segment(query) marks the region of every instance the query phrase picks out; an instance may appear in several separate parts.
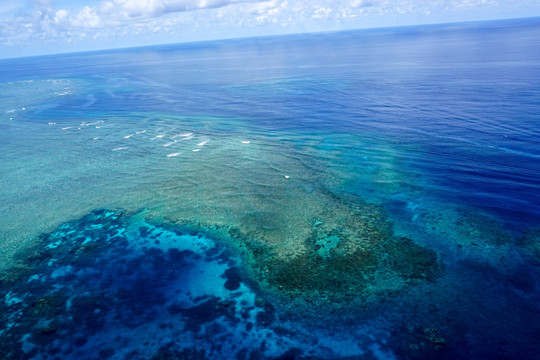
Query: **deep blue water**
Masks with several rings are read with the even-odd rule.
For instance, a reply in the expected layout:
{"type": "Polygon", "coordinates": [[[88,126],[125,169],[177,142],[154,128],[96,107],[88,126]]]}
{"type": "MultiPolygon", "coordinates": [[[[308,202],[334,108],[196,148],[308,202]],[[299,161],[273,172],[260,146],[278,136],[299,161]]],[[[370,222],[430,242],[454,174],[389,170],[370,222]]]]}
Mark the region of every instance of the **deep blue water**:
{"type": "Polygon", "coordinates": [[[82,358],[221,358],[504,359],[534,359],[540,354],[540,328],[535,320],[540,314],[540,60],[540,19],[381,29],[171,45],[76,54],[0,60],[0,211],[0,244],[2,260],[7,264],[0,284],[3,298],[0,350],[7,358],[55,359],[82,358]]]}

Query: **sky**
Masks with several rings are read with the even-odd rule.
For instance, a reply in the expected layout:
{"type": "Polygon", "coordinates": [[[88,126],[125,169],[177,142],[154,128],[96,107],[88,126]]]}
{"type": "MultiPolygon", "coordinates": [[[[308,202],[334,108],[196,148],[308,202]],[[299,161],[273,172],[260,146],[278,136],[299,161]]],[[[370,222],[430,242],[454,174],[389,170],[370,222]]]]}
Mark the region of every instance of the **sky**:
{"type": "Polygon", "coordinates": [[[5,58],[161,44],[244,37],[382,27],[471,21],[540,16],[540,0],[534,0],[0,0],[0,58],[5,58]]]}

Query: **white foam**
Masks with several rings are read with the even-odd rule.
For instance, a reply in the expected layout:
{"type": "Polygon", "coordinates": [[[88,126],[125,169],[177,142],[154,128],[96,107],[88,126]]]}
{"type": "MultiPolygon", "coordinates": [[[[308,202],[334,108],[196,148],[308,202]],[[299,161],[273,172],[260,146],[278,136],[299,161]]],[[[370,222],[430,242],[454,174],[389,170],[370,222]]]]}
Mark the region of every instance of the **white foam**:
{"type": "Polygon", "coordinates": [[[171,137],[171,139],[174,139],[178,137],[191,138],[193,134],[194,133],[190,132],[188,133],[178,134],[171,137]]]}
{"type": "Polygon", "coordinates": [[[159,134],[161,135],[157,135],[156,138],[162,138],[166,135],[163,134],[159,134]]]}
{"type": "Polygon", "coordinates": [[[94,128],[98,129],[102,127],[101,126],[97,126],[94,128]]]}
{"type": "Polygon", "coordinates": [[[184,137],[181,139],[179,140],[182,141],[189,140],[193,138],[195,136],[191,135],[190,136],[184,137]]]}
{"type": "Polygon", "coordinates": [[[242,144],[248,144],[251,142],[249,141],[241,141],[242,144]]]}
{"type": "Polygon", "coordinates": [[[135,133],[137,134],[142,134],[146,132],[148,130],[142,130],[144,131],[139,131],[135,133]]]}
{"type": "Polygon", "coordinates": [[[98,140],[100,138],[98,137],[94,137],[93,140],[98,140]]]}
{"type": "Polygon", "coordinates": [[[200,149],[194,149],[191,151],[196,152],[200,151],[200,149]]]}
{"type": "Polygon", "coordinates": [[[283,176],[287,179],[291,178],[289,177],[291,176],[285,175],[283,176]]]}
{"type": "Polygon", "coordinates": [[[54,125],[57,123],[55,122],[48,122],[49,125],[54,125]]]}
{"type": "Polygon", "coordinates": [[[178,153],[172,153],[165,156],[169,157],[175,157],[181,154],[180,152],[176,152],[178,153]]]}
{"type": "Polygon", "coordinates": [[[175,141],[171,142],[170,142],[163,145],[163,147],[168,147],[174,144],[175,143],[177,142],[175,141]]]}
{"type": "Polygon", "coordinates": [[[111,150],[113,151],[118,151],[127,149],[129,147],[119,147],[117,148],[111,150]]]}
{"type": "Polygon", "coordinates": [[[73,127],[71,126],[67,126],[69,127],[63,127],[62,130],[67,130],[73,127]]]}
{"type": "Polygon", "coordinates": [[[23,110],[23,111],[27,109],[24,107],[22,107],[21,110],[23,110]]]}
{"type": "Polygon", "coordinates": [[[211,140],[206,140],[204,141],[203,141],[197,144],[197,146],[203,146],[209,142],[211,140]]]}
{"type": "Polygon", "coordinates": [[[131,134],[123,137],[126,139],[127,139],[131,138],[134,134],[131,134]]]}

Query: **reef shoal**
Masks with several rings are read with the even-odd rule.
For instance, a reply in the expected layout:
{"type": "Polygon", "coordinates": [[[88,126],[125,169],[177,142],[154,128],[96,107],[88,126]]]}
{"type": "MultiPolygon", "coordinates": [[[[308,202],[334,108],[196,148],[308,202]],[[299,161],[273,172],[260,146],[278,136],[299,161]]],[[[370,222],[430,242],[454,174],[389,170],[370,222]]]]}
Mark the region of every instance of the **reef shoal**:
{"type": "Polygon", "coordinates": [[[372,350],[346,347],[339,351],[333,346],[317,344],[308,335],[296,336],[287,304],[297,304],[296,314],[301,315],[322,306],[335,312],[350,311],[371,299],[381,299],[408,286],[435,280],[442,270],[436,254],[411,240],[392,235],[392,226],[379,206],[367,203],[348,204],[336,201],[336,205],[350,208],[347,215],[336,218],[332,210],[311,222],[312,233],[304,239],[300,253],[281,251],[279,244],[261,241],[233,227],[181,225],[158,221],[144,211],[133,213],[101,209],[62,225],[53,232],[41,235],[32,246],[19,253],[17,265],[2,274],[0,281],[2,325],[0,332],[0,352],[11,359],[96,358],[140,359],[145,358],[278,358],[340,358],[355,354],[368,356],[372,350]]]}

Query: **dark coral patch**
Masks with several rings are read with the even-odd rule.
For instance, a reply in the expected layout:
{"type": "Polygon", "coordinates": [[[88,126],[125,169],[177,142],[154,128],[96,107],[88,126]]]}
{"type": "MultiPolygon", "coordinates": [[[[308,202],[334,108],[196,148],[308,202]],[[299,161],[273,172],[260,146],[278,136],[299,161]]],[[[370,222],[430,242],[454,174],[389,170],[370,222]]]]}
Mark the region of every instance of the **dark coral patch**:
{"type": "Polygon", "coordinates": [[[405,279],[421,279],[434,280],[440,273],[441,269],[439,265],[437,255],[434,251],[415,244],[413,240],[406,238],[393,238],[383,245],[388,256],[387,261],[388,267],[405,279]]]}
{"type": "Polygon", "coordinates": [[[225,284],[225,288],[229,290],[235,290],[239,288],[242,281],[242,277],[238,268],[234,267],[226,270],[224,277],[227,279],[225,284]]]}
{"type": "Polygon", "coordinates": [[[243,239],[250,263],[261,282],[286,295],[307,300],[311,303],[329,302],[333,304],[346,303],[354,299],[387,293],[389,283],[395,282],[395,290],[402,289],[403,283],[412,284],[427,280],[434,280],[441,272],[441,265],[435,252],[417,244],[411,239],[395,237],[392,233],[391,224],[380,207],[365,203],[359,203],[351,207],[349,212],[335,222],[323,222],[324,217],[312,221],[312,233],[304,242],[304,251],[297,255],[287,258],[279,255],[279,245],[267,245],[252,239],[248,241],[239,234],[235,233],[237,239],[243,239]]]}
{"type": "Polygon", "coordinates": [[[534,229],[527,232],[519,239],[518,244],[518,248],[523,257],[532,263],[536,265],[540,265],[540,229],[534,229]]]}

